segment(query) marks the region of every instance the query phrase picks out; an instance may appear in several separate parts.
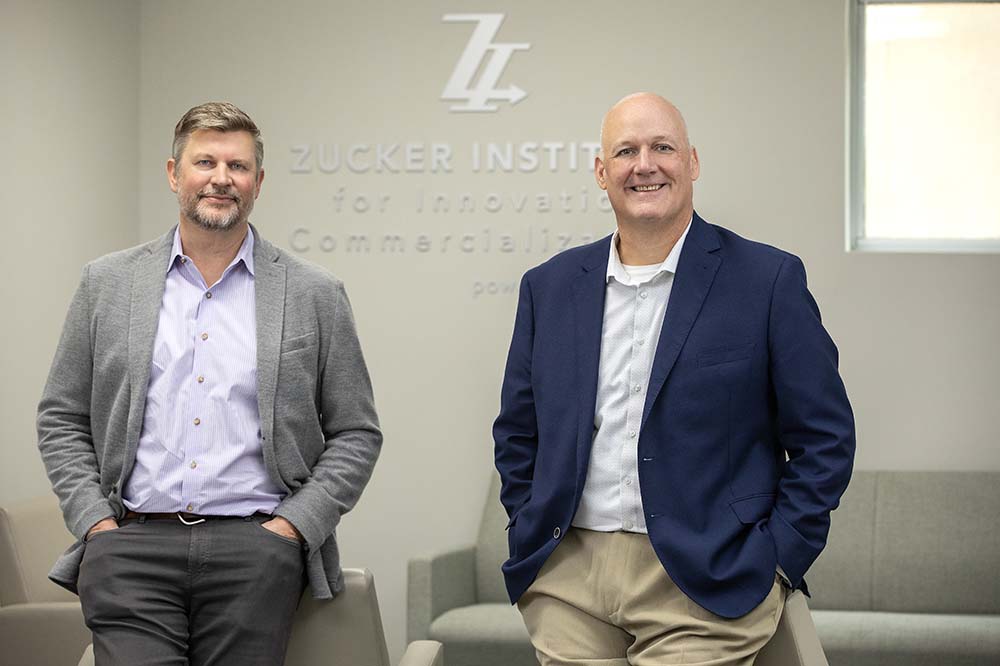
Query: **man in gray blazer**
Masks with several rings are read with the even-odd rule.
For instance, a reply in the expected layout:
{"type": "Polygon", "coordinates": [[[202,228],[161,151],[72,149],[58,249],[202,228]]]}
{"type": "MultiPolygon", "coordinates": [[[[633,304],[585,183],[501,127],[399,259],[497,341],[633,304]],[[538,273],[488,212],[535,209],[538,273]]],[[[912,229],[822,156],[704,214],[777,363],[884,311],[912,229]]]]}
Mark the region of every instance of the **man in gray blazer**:
{"type": "Polygon", "coordinates": [[[190,109],[177,124],[166,175],[180,205],[179,225],[157,240],[88,263],[72,302],[38,412],[39,449],[68,526],[78,540],[57,562],[49,577],[79,594],[99,664],[276,665],[282,663],[294,611],[306,583],[316,598],[331,598],[343,588],[335,530],[342,515],[353,507],[371,474],[382,443],[369,380],[343,284],[325,271],[279,249],[263,239],[247,221],[263,181],[263,145],[255,122],[230,103],[208,103],[190,109]]]}

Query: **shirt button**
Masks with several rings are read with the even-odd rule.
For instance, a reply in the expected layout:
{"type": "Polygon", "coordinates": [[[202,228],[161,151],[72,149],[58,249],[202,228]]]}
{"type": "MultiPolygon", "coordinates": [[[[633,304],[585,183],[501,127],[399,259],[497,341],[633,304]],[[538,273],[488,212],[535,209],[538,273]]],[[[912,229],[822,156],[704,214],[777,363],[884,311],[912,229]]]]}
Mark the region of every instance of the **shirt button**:
{"type": "Polygon", "coordinates": [[[196,426],[200,425],[201,421],[200,418],[195,418],[193,422],[195,426],[196,426]]]}
{"type": "Polygon", "coordinates": [[[634,388],[634,392],[638,393],[641,392],[642,387],[640,386],[642,385],[635,385],[634,388]]]}
{"type": "Polygon", "coordinates": [[[629,438],[635,438],[636,436],[636,431],[633,430],[628,433],[629,438]]]}
{"type": "Polygon", "coordinates": [[[634,526],[632,522],[627,520],[624,524],[625,529],[627,530],[631,530],[634,526]]]}
{"type": "Polygon", "coordinates": [[[202,376],[198,376],[197,378],[197,382],[199,383],[203,383],[205,380],[206,379],[202,376]]]}
{"type": "Polygon", "coordinates": [[[624,483],[625,483],[626,486],[631,486],[632,482],[632,479],[630,478],[626,478],[624,483]]]}
{"type": "Polygon", "coordinates": [[[647,292],[643,291],[639,293],[640,297],[640,298],[644,299],[647,298],[647,292]]]}
{"type": "Polygon", "coordinates": [[[643,346],[645,342],[645,341],[641,339],[636,343],[640,346],[643,346]]]}
{"type": "Polygon", "coordinates": [[[180,260],[182,264],[186,264],[187,262],[187,258],[182,256],[180,259],[180,260]]]}
{"type": "Polygon", "coordinates": [[[561,535],[561,530],[558,526],[554,528],[553,533],[553,538],[558,539],[559,539],[561,535]]]}
{"type": "Polygon", "coordinates": [[[206,292],[206,295],[205,295],[207,299],[211,299],[212,297],[212,293],[210,292],[206,292]]]}
{"type": "Polygon", "coordinates": [[[193,469],[197,468],[197,462],[195,461],[191,461],[190,464],[190,468],[193,469]]]}
{"type": "Polygon", "coordinates": [[[186,511],[189,512],[193,511],[193,505],[189,503],[186,507],[186,511]]]}
{"type": "Polygon", "coordinates": [[[207,331],[206,333],[202,333],[201,338],[203,341],[208,339],[209,335],[208,337],[207,331]]]}

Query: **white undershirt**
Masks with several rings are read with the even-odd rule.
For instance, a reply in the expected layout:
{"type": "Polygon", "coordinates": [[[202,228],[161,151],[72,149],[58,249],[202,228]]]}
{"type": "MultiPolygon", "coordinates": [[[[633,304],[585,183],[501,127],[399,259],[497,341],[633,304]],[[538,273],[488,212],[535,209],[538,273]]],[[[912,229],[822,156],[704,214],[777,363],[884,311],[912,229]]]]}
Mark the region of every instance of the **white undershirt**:
{"type": "Polygon", "coordinates": [[[571,525],[598,531],[625,531],[646,533],[638,476],[637,443],[652,363],[663,323],[680,254],[691,222],[662,263],[646,266],[624,266],[617,252],[618,232],[612,238],[608,265],[593,441],[582,499],[571,525]]]}

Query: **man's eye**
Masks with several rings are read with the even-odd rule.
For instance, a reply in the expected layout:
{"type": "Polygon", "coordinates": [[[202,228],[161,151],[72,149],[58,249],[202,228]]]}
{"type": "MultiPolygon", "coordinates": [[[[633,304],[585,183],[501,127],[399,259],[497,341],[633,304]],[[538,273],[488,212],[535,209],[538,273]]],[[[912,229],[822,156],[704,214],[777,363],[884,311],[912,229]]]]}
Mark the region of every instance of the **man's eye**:
{"type": "Polygon", "coordinates": [[[620,150],[619,150],[617,154],[619,156],[625,156],[630,155],[634,153],[634,149],[632,148],[624,148],[620,150]]]}
{"type": "Polygon", "coordinates": [[[236,170],[246,170],[246,166],[241,163],[234,163],[230,165],[230,168],[236,170]]]}
{"type": "Polygon", "coordinates": [[[673,152],[673,147],[667,144],[659,144],[654,148],[659,152],[673,152]]]}
{"type": "Polygon", "coordinates": [[[201,166],[210,166],[212,161],[204,159],[203,160],[199,160],[194,164],[201,166]]]}

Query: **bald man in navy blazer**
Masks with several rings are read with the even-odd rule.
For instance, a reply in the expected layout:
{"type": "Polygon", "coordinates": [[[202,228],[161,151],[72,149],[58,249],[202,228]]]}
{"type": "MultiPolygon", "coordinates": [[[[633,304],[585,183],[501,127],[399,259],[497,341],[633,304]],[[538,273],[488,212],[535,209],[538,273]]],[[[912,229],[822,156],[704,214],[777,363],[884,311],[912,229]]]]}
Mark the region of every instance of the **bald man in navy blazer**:
{"type": "Polygon", "coordinates": [[[839,373],[837,349],[823,326],[800,260],[787,252],[745,239],[700,218],[693,209],[693,184],[701,169],[680,112],[662,97],[643,93],[624,98],[610,110],[602,126],[602,151],[595,164],[596,181],[607,192],[618,222],[615,234],[592,244],[566,251],[524,274],[494,433],[502,501],[509,515],[510,559],[502,566],[510,599],[519,605],[541,663],[659,664],[664,663],[749,664],[774,632],[788,589],[805,588],[803,576],[825,545],[832,511],[849,482],[856,443],[852,411],[839,373]]]}

